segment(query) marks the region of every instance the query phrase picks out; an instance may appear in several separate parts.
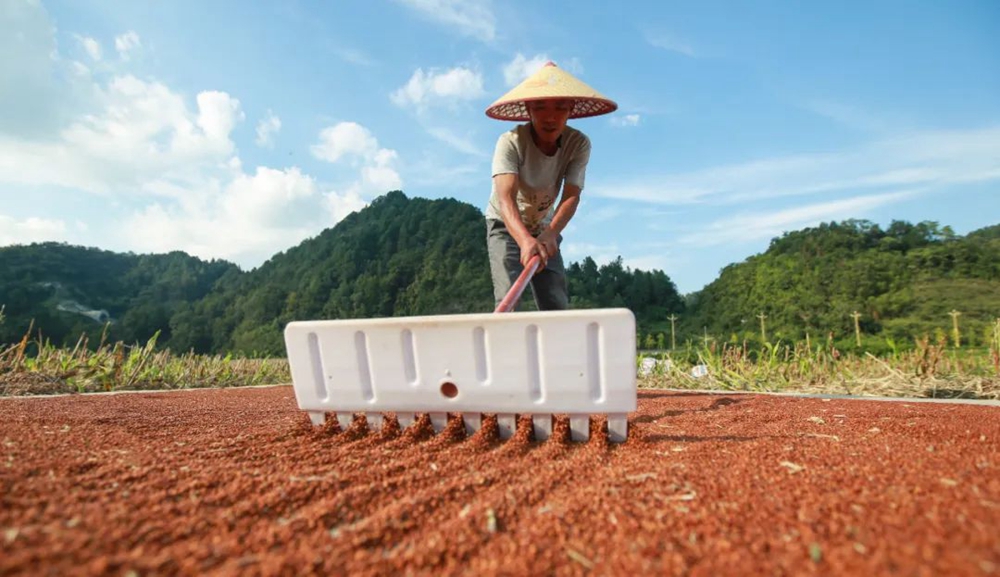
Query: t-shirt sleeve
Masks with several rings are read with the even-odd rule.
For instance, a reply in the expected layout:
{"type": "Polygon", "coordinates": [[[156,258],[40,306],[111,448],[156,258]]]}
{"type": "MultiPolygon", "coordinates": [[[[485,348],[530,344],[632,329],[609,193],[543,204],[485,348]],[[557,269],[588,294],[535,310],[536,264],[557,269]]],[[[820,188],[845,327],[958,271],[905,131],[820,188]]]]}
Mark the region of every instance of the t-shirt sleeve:
{"type": "Polygon", "coordinates": [[[582,190],[584,188],[587,166],[589,162],[591,150],[591,144],[589,138],[585,137],[580,146],[567,165],[565,182],[577,186],[582,190]]]}
{"type": "Polygon", "coordinates": [[[515,143],[509,132],[501,135],[497,142],[494,154],[492,166],[492,177],[501,174],[515,174],[519,173],[519,159],[515,143]]]}

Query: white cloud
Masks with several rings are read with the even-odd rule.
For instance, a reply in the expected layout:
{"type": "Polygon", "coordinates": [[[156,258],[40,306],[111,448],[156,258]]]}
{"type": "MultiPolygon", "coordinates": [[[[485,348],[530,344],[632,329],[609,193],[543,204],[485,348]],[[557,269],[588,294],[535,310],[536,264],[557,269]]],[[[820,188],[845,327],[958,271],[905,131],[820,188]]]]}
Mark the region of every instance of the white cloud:
{"type": "Polygon", "coordinates": [[[239,101],[231,97],[227,93],[215,91],[208,91],[197,94],[197,101],[199,112],[197,122],[209,139],[219,141],[227,139],[238,121],[242,121],[245,116],[241,110],[239,101]]]}
{"type": "Polygon", "coordinates": [[[393,103],[400,107],[404,107],[411,104],[421,110],[427,106],[441,102],[448,103],[479,98],[484,94],[483,85],[483,79],[480,73],[464,67],[456,67],[439,73],[433,69],[425,73],[421,67],[417,69],[406,84],[392,93],[390,97],[393,103]]]}
{"type": "Polygon", "coordinates": [[[373,157],[378,151],[378,144],[376,139],[366,127],[353,122],[341,122],[336,125],[322,129],[319,135],[319,143],[311,147],[312,154],[317,158],[330,162],[337,162],[343,157],[349,156],[362,157],[373,157]]]}
{"type": "Polygon", "coordinates": [[[696,52],[690,44],[674,35],[662,32],[655,33],[653,32],[647,32],[645,36],[647,43],[655,47],[673,52],[689,57],[697,57],[696,52]]]}
{"type": "Polygon", "coordinates": [[[102,51],[99,42],[93,38],[76,35],[75,37],[93,61],[100,61],[102,57],[102,51]]]}
{"type": "Polygon", "coordinates": [[[312,152],[315,157],[333,163],[349,161],[355,166],[360,166],[360,172],[357,178],[334,193],[339,196],[328,203],[335,216],[347,207],[354,206],[364,202],[364,198],[402,188],[403,181],[396,168],[398,156],[395,150],[380,147],[376,138],[365,126],[352,122],[341,122],[334,126],[324,128],[319,134],[320,142],[312,146],[312,152]]]}
{"type": "Polygon", "coordinates": [[[362,168],[361,191],[378,194],[402,188],[402,179],[393,167],[398,159],[396,151],[388,149],[380,149],[375,155],[372,162],[362,168]]]}
{"type": "Polygon", "coordinates": [[[610,121],[613,126],[626,127],[637,126],[640,122],[641,118],[639,114],[629,114],[625,115],[615,116],[610,117],[610,121]]]}
{"type": "Polygon", "coordinates": [[[537,54],[530,58],[525,57],[522,53],[517,53],[515,57],[509,62],[503,66],[503,72],[505,83],[509,86],[515,86],[542,68],[551,59],[545,54],[537,54]]]}
{"type": "Polygon", "coordinates": [[[60,220],[31,217],[19,220],[0,214],[0,245],[23,244],[29,244],[33,242],[49,241],[53,240],[60,241],[66,240],[66,224],[60,220]]]}
{"type": "MultiPolygon", "coordinates": [[[[204,91],[189,98],[162,83],[126,75],[96,84],[82,63],[62,60],[55,47],[52,24],[39,5],[16,3],[12,12],[9,3],[0,3],[0,29],[11,23],[31,33],[14,40],[0,33],[0,52],[16,54],[15,59],[0,59],[0,87],[13,86],[10,96],[0,89],[0,104],[22,104],[0,110],[0,186],[28,199],[37,193],[48,199],[44,218],[22,219],[0,216],[0,244],[46,240],[81,242],[113,250],[152,251],[182,250],[206,258],[227,258],[245,266],[258,266],[263,260],[338,222],[349,212],[364,206],[364,195],[379,187],[398,188],[402,182],[394,168],[398,160],[395,151],[379,148],[372,136],[370,149],[347,142],[348,154],[361,154],[354,181],[341,192],[319,183],[296,167],[280,169],[261,166],[245,173],[231,134],[244,117],[239,100],[223,91],[204,91]],[[56,127],[42,139],[33,133],[7,129],[6,116],[30,111],[33,119],[52,119],[56,127]],[[78,198],[86,192],[103,196],[97,203],[78,198]],[[56,74],[54,64],[61,62],[71,74],[56,74]],[[73,100],[74,108],[64,107],[65,100],[73,100]],[[80,94],[87,98],[66,98],[80,94]]],[[[115,47],[125,55],[139,46],[138,36],[133,33],[118,37],[115,47]]]]}
{"type": "MultiPolygon", "coordinates": [[[[536,72],[552,60],[547,54],[541,53],[529,58],[518,52],[512,60],[503,66],[502,70],[504,77],[505,84],[510,87],[515,86],[536,72]]],[[[555,64],[575,75],[581,75],[584,67],[578,58],[574,57],[555,64]]]]}
{"type": "Polygon", "coordinates": [[[225,258],[247,267],[256,266],[279,251],[295,245],[323,229],[334,225],[351,212],[366,204],[356,193],[341,194],[324,189],[312,178],[296,167],[281,169],[258,166],[253,174],[246,174],[234,166],[235,172],[228,181],[216,178],[206,178],[195,184],[174,185],[168,182],[151,183],[145,190],[162,198],[145,204],[126,219],[119,232],[129,249],[158,252],[180,250],[204,258],[225,258]]]}
{"type": "Polygon", "coordinates": [[[223,92],[203,92],[196,97],[197,111],[190,111],[184,98],[160,83],[143,81],[131,76],[115,77],[105,88],[98,87],[102,110],[81,116],[60,132],[58,141],[36,141],[0,136],[0,182],[33,185],[55,185],[102,193],[133,188],[162,174],[189,173],[195,168],[227,162],[236,147],[230,138],[231,130],[243,117],[238,100],[223,92]]]}
{"type": "Polygon", "coordinates": [[[471,156],[475,156],[485,158],[489,155],[479,148],[470,138],[456,134],[448,129],[441,127],[430,127],[426,129],[430,135],[458,151],[471,156]]]}
{"type": "Polygon", "coordinates": [[[333,192],[327,193],[324,198],[325,207],[331,217],[333,223],[339,222],[352,213],[360,210],[366,207],[367,203],[357,191],[352,190],[345,193],[340,194],[333,192]]]}
{"type": "Polygon", "coordinates": [[[496,20],[492,10],[492,0],[396,0],[400,3],[416,11],[424,18],[455,28],[459,33],[487,42],[494,41],[496,34],[496,20]]]}
{"type": "Polygon", "coordinates": [[[282,224],[279,220],[284,208],[300,199],[307,198],[316,194],[317,187],[313,179],[307,175],[303,175],[297,167],[285,170],[278,170],[266,167],[258,167],[254,175],[240,174],[227,186],[221,199],[224,214],[234,220],[247,221],[267,227],[282,224]]]}
{"type": "Polygon", "coordinates": [[[118,52],[121,60],[130,60],[130,54],[135,50],[141,47],[141,41],[139,35],[135,32],[131,30],[127,32],[115,37],[115,47],[118,52]]]}
{"type": "Polygon", "coordinates": [[[273,148],[273,135],[280,131],[281,127],[281,121],[279,117],[273,114],[272,110],[268,110],[266,116],[258,122],[256,130],[256,136],[255,143],[259,146],[269,148],[273,148]]]}
{"type": "Polygon", "coordinates": [[[612,183],[596,182],[589,187],[590,193],[599,196],[662,204],[735,203],[756,201],[779,197],[917,185],[933,189],[960,182],[982,182],[1000,179],[1000,127],[974,130],[922,132],[873,142],[854,149],[822,154],[802,154],[770,158],[744,163],[718,166],[681,174],[658,173],[612,183]]]}
{"type": "Polygon", "coordinates": [[[919,195],[923,190],[904,190],[874,195],[861,195],[839,200],[794,207],[776,211],[772,210],[738,214],[718,219],[699,231],[687,234],[679,239],[681,243],[705,247],[773,238],[787,231],[818,225],[823,222],[861,217],[873,209],[919,195]]]}

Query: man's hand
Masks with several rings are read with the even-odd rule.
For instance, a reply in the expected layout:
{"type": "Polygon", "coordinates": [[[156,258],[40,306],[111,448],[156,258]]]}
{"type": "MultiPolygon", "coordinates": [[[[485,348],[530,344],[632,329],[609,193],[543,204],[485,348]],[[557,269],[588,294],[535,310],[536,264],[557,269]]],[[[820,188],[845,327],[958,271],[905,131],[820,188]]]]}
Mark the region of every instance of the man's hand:
{"type": "Polygon", "coordinates": [[[531,258],[537,254],[540,258],[540,264],[538,270],[542,270],[545,266],[550,255],[546,252],[546,248],[538,239],[529,236],[524,242],[520,244],[521,253],[520,262],[522,266],[527,267],[531,258]]]}
{"type": "Polygon", "coordinates": [[[546,229],[537,237],[537,241],[542,244],[545,250],[547,258],[551,258],[557,254],[559,250],[558,241],[558,233],[551,229],[546,229]]]}

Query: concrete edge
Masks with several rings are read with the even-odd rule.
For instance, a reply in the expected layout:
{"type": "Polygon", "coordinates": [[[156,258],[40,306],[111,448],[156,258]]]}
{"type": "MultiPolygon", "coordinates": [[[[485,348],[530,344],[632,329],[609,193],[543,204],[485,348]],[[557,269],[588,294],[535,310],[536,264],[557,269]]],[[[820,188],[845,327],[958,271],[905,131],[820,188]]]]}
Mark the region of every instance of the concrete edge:
{"type": "MultiPolygon", "coordinates": [[[[891,397],[813,393],[777,392],[764,392],[710,389],[692,389],[639,387],[638,391],[698,394],[703,395],[751,395],[817,399],[889,402],[951,404],[961,404],[1000,407],[1000,400],[982,399],[949,399],[906,397],[891,397]]],[[[213,390],[235,390],[291,387],[292,383],[280,383],[278,384],[245,386],[239,387],[196,387],[180,389],[136,390],[83,393],[65,393],[45,395],[0,396],[0,401],[7,400],[46,399],[65,397],[82,397],[136,394],[163,394],[213,390]]]]}
{"type": "Polygon", "coordinates": [[[714,395],[750,395],[839,400],[888,402],[923,403],[952,404],[963,404],[1000,407],[1000,400],[984,399],[969,399],[957,398],[953,399],[939,398],[904,397],[892,397],[815,393],[775,392],[764,392],[708,389],[647,388],[639,388],[640,391],[662,391],[676,393],[684,393],[714,395]]]}
{"type": "Polygon", "coordinates": [[[48,399],[66,397],[82,397],[105,396],[136,394],[165,394],[212,390],[233,390],[260,389],[280,387],[290,387],[292,383],[280,383],[278,384],[241,386],[233,387],[196,387],[172,389],[129,390],[76,393],[64,393],[40,395],[14,395],[0,396],[0,401],[15,399],[19,400],[34,399],[48,399]]]}

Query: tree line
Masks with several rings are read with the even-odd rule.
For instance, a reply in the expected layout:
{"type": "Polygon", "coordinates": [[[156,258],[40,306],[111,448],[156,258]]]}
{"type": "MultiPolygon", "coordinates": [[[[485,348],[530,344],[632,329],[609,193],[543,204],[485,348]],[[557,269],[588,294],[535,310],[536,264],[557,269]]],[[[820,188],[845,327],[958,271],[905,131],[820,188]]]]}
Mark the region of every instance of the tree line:
{"type": "MultiPolygon", "coordinates": [[[[202,260],[180,252],[158,255],[125,254],[55,243],[0,247],[0,302],[6,318],[0,325],[0,343],[18,342],[31,328],[57,344],[72,346],[85,333],[94,347],[101,339],[143,342],[158,333],[157,345],[180,352],[282,355],[282,329],[293,320],[363,318],[487,312],[493,308],[483,216],[478,208],[456,200],[412,198],[394,190],[312,238],[274,256],[250,272],[224,260],[202,260]]],[[[627,307],[636,315],[641,346],[667,347],[673,335],[679,343],[712,337],[733,340],[761,340],[758,316],[766,317],[767,340],[814,338],[855,339],[855,310],[865,339],[906,339],[940,329],[949,311],[960,310],[965,342],[976,345],[1000,309],[1000,224],[961,237],[935,223],[894,221],[884,230],[872,222],[851,220],[790,232],[772,241],[767,251],[726,267],[717,279],[698,292],[681,296],[666,271],[630,269],[619,258],[600,265],[590,257],[567,265],[572,308],[627,307]]],[[[526,291],[521,310],[533,309],[530,291],[526,291]]]]}
{"type": "MultiPolygon", "coordinates": [[[[55,343],[72,346],[83,333],[95,344],[102,338],[143,342],[158,332],[158,345],[172,350],[211,353],[237,352],[249,355],[283,355],[282,329],[293,320],[367,318],[484,312],[494,309],[485,239],[486,231],[482,213],[471,205],[451,199],[432,200],[408,197],[396,190],[374,200],[367,208],[352,214],[330,229],[270,258],[261,267],[245,272],[225,261],[205,261],[179,252],[166,255],[135,255],[50,243],[0,248],[0,304],[6,304],[7,321],[0,325],[0,343],[18,342],[32,325],[55,343]],[[91,314],[106,311],[110,325],[91,314]]],[[[647,272],[625,268],[620,258],[601,267],[589,258],[569,266],[574,307],[628,306],[642,323],[651,323],[660,316],[684,305],[673,284],[663,271],[647,272]]],[[[534,308],[528,290],[521,302],[522,311],[534,308]]]]}

